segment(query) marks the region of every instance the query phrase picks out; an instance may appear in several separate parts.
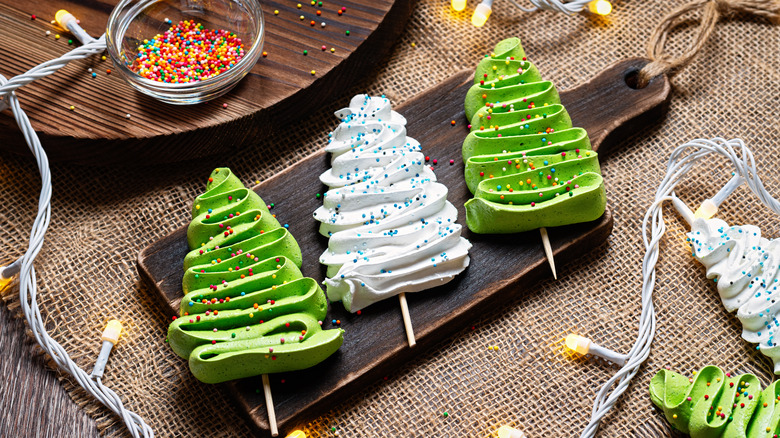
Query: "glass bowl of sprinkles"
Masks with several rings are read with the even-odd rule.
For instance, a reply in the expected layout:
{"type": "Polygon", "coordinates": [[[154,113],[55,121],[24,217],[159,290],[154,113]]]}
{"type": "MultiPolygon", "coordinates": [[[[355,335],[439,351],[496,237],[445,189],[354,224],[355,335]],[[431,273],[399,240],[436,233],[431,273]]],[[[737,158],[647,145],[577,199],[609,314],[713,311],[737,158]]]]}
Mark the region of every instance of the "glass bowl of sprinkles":
{"type": "Polygon", "coordinates": [[[108,52],[122,77],[132,86],[143,93],[170,104],[192,104],[206,101],[223,95],[236,85],[254,66],[262,51],[264,32],[264,21],[261,7],[257,0],[123,0],[113,11],[109,19],[106,34],[108,52]]]}

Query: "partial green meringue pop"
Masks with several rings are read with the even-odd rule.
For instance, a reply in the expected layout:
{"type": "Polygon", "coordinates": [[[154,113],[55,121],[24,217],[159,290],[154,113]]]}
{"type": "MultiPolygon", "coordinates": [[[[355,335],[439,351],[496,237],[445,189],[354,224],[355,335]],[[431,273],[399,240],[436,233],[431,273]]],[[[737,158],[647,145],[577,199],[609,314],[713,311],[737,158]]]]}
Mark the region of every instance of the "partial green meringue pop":
{"type": "Polygon", "coordinates": [[[780,432],[780,387],[777,380],[762,392],[760,381],[753,374],[734,375],[726,373],[716,366],[706,366],[691,378],[662,369],[652,378],[649,389],[652,402],[663,411],[666,418],[673,427],[695,438],[768,438],[777,437],[780,432]]]}
{"type": "Polygon", "coordinates": [[[248,189],[226,168],[217,168],[210,176],[206,192],[195,199],[192,213],[193,219],[187,231],[188,244],[191,250],[184,259],[183,297],[180,307],[180,317],[170,325],[168,333],[169,344],[178,355],[189,360],[190,369],[195,377],[207,384],[264,374],[297,370],[315,365],[334,353],[343,344],[343,329],[322,330],[320,326],[326,315],[327,301],[317,282],[301,274],[301,250],[292,235],[276,221],[261,198],[253,191],[248,189]]]}
{"type": "Polygon", "coordinates": [[[595,220],[604,213],[606,205],[605,193],[596,152],[592,151],[587,133],[581,128],[573,128],[569,115],[561,104],[557,90],[551,82],[542,80],[536,67],[527,60],[518,38],[512,38],[499,42],[494,53],[480,61],[475,74],[474,84],[468,92],[465,101],[465,112],[470,121],[471,130],[462,146],[466,183],[475,197],[466,203],[467,225],[475,233],[512,233],[595,220]]]}

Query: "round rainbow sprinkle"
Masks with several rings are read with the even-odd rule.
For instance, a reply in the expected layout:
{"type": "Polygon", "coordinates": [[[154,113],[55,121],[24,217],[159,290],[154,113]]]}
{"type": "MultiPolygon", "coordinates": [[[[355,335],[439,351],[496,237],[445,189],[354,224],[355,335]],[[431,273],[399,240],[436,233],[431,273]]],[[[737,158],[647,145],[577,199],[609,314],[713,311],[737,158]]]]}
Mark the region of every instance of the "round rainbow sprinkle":
{"type": "Polygon", "coordinates": [[[237,64],[245,55],[242,40],[234,33],[221,29],[215,30],[205,29],[203,25],[192,20],[181,21],[175,24],[170,20],[166,20],[171,26],[166,32],[144,41],[138,48],[138,52],[130,68],[134,72],[150,80],[169,83],[184,83],[195,82],[211,78],[225,72],[237,64]]]}

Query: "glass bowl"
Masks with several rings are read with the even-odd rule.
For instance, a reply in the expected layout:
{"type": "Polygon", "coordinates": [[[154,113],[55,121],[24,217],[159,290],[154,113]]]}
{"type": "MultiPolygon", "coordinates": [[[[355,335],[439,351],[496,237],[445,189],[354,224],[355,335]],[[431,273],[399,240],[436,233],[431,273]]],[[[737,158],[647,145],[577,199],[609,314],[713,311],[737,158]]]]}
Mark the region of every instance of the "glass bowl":
{"type": "Polygon", "coordinates": [[[262,10],[257,0],[123,0],[118,4],[109,17],[106,35],[107,49],[116,69],[129,84],[141,92],[168,103],[182,105],[203,102],[223,95],[238,83],[253,67],[261,54],[264,40],[264,22],[262,10]],[[129,69],[144,39],[149,39],[168,30],[172,23],[193,19],[209,29],[222,29],[235,33],[242,41],[244,48],[244,57],[235,65],[222,73],[204,80],[185,83],[170,83],[155,81],[144,77],[129,69]]]}

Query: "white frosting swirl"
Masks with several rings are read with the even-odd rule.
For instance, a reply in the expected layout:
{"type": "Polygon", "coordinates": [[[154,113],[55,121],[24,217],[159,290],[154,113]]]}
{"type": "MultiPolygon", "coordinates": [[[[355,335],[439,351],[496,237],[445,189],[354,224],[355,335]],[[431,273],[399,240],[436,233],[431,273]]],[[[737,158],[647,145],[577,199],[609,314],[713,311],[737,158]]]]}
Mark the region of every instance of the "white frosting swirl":
{"type": "Polygon", "coordinates": [[[342,123],[331,133],[327,151],[332,153],[331,168],[319,177],[330,189],[325,193],[323,205],[314,212],[314,218],[321,222],[320,233],[330,237],[328,248],[320,258],[320,262],[328,266],[326,284],[328,297],[335,302],[341,300],[349,311],[354,312],[383,299],[405,292],[416,292],[447,283],[468,266],[470,242],[461,236],[461,225],[456,223],[458,210],[447,200],[447,188],[436,181],[436,176],[425,162],[419,143],[406,135],[406,119],[392,110],[388,98],[357,95],[351,101],[349,107],[336,112],[342,123]]]}
{"type": "Polygon", "coordinates": [[[707,278],[714,279],[724,306],[729,312],[737,311],[737,316],[743,326],[742,338],[749,342],[758,344],[756,348],[774,361],[774,373],[780,374],[780,348],[775,336],[780,328],[780,270],[780,241],[762,238],[760,228],[750,225],[729,227],[727,223],[719,219],[706,219],[698,218],[694,222],[688,239],[693,250],[693,254],[707,269],[707,278]]]}

